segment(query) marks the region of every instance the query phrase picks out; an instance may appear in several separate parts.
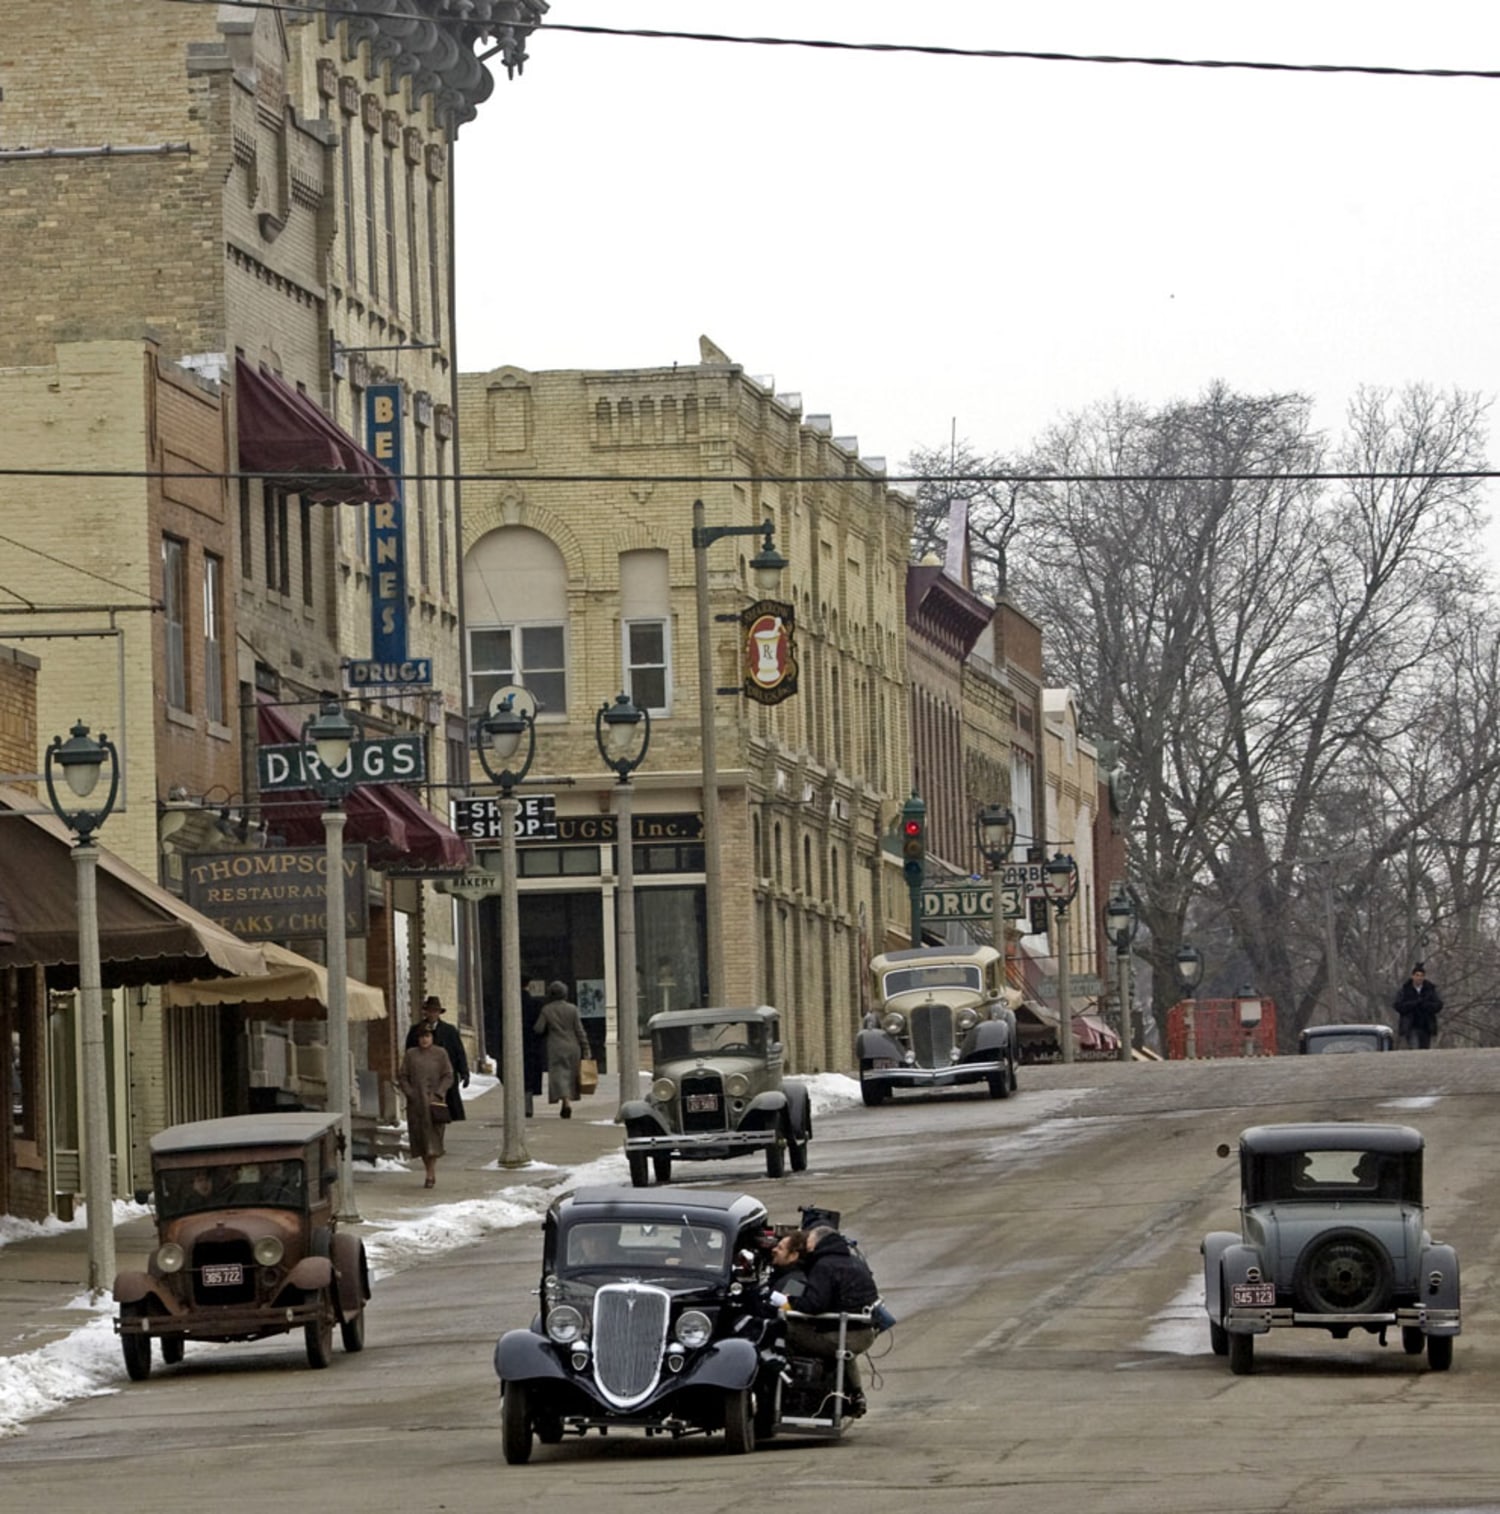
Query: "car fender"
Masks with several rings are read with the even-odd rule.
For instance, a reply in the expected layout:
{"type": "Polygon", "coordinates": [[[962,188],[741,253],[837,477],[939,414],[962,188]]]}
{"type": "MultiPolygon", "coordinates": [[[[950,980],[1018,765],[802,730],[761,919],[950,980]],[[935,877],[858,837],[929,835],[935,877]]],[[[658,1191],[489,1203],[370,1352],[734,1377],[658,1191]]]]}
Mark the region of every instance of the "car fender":
{"type": "Polygon", "coordinates": [[[855,1049],[856,1060],[862,1063],[877,1059],[884,1059],[899,1063],[902,1056],[902,1048],[893,1037],[882,1029],[867,1029],[859,1032],[856,1038],[855,1049]]]}
{"type": "Polygon", "coordinates": [[[780,1089],[763,1091],[752,1098],[739,1121],[739,1131],[750,1131],[773,1129],[780,1123],[783,1115],[788,1109],[787,1095],[780,1089]]]}
{"type": "Polygon", "coordinates": [[[793,1082],[784,1085],[789,1123],[794,1134],[801,1140],[809,1140],[812,1134],[812,1123],[809,1092],[805,1085],[793,1082]]]}
{"type": "Polygon", "coordinates": [[[1224,1302],[1222,1291],[1222,1259],[1226,1249],[1241,1244],[1241,1238],[1236,1232],[1211,1232],[1204,1239],[1200,1247],[1204,1260],[1205,1304],[1207,1315],[1216,1320],[1222,1317],[1224,1302]]]}
{"type": "Polygon", "coordinates": [[[561,1381],[566,1375],[555,1346],[545,1336],[534,1331],[517,1329],[506,1332],[497,1343],[494,1354],[494,1367],[497,1377],[503,1382],[545,1379],[561,1381]]]}
{"type": "Polygon", "coordinates": [[[1419,1280],[1420,1288],[1419,1301],[1428,1308],[1458,1311],[1460,1307],[1460,1272],[1458,1258],[1453,1247],[1442,1244],[1432,1244],[1424,1247],[1421,1253],[1419,1280]]]}
{"type": "Polygon", "coordinates": [[[1003,1021],[985,1020],[978,1023],[971,1032],[973,1052],[992,1055],[1006,1052],[1013,1044],[1010,1027],[1003,1021]]]}
{"type": "Polygon", "coordinates": [[[622,1105],[617,1118],[630,1135],[651,1136],[675,1133],[668,1126],[655,1106],[644,1100],[631,1100],[622,1105]]]}
{"type": "Polygon", "coordinates": [[[116,1275],[112,1290],[115,1301],[120,1304],[136,1304],[148,1298],[154,1298],[166,1306],[168,1301],[160,1289],[156,1279],[145,1271],[125,1271],[116,1275]]]}
{"type": "Polygon", "coordinates": [[[732,1390],[747,1388],[753,1383],[760,1369],[760,1354],[756,1345],[747,1340],[730,1338],[720,1341],[707,1350],[680,1373],[674,1376],[664,1373],[659,1387],[704,1386],[732,1390]]]}
{"type": "Polygon", "coordinates": [[[358,1313],[371,1293],[363,1243],[358,1236],[341,1232],[334,1236],[332,1261],[337,1281],[337,1300],[341,1317],[346,1318],[358,1313]]]}
{"type": "Polygon", "coordinates": [[[332,1260],[328,1257],[308,1256],[299,1261],[290,1271],[285,1282],[289,1285],[307,1291],[326,1289],[333,1280],[334,1268],[332,1260]]]}

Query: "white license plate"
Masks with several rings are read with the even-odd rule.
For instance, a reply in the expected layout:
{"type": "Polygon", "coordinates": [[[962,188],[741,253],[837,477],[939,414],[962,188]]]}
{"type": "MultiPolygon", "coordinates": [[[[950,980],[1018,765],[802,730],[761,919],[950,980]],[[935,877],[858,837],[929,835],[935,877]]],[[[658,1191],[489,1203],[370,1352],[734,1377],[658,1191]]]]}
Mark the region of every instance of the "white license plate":
{"type": "Polygon", "coordinates": [[[696,1113],[705,1113],[716,1112],[719,1107],[719,1097],[715,1094],[688,1094],[685,1099],[685,1108],[687,1112],[696,1113]]]}
{"type": "Polygon", "coordinates": [[[206,1286],[234,1286],[243,1284],[243,1268],[241,1264],[221,1264],[204,1266],[201,1270],[201,1281],[206,1286]]]}
{"type": "Polygon", "coordinates": [[[1275,1307],[1275,1285],[1267,1283],[1241,1283],[1231,1285],[1231,1302],[1234,1307],[1275,1307]]]}

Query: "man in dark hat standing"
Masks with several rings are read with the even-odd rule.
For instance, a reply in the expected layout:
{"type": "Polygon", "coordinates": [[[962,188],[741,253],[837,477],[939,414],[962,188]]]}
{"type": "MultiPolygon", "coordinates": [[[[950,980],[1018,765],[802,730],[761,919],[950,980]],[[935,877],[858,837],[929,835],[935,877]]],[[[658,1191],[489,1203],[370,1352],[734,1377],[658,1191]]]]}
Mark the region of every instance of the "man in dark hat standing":
{"type": "Polygon", "coordinates": [[[1444,1005],[1436,984],[1427,979],[1423,963],[1418,962],[1396,996],[1393,1006],[1398,1016],[1397,1040],[1411,1049],[1429,1049],[1437,1027],[1437,1017],[1444,1005]]]}
{"type": "Polygon", "coordinates": [[[470,1084],[470,1071],[461,1035],[455,1026],[443,1020],[444,1007],[439,996],[429,994],[422,1004],[422,1019],[414,1023],[408,1032],[405,1045],[408,1049],[417,1045],[417,1036],[425,1029],[430,1027],[434,1045],[446,1052],[453,1067],[455,1076],[453,1083],[447,1091],[446,1098],[452,1122],[466,1119],[460,1089],[470,1084]]]}

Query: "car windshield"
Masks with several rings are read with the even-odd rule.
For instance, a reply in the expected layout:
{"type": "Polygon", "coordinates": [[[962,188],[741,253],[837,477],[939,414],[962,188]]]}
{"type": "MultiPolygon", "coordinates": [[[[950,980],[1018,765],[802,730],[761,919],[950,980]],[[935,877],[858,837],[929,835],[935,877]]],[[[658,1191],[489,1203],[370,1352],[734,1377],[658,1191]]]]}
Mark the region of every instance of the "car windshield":
{"type": "Polygon", "coordinates": [[[282,1159],[182,1167],[159,1171],[156,1180],[156,1205],[159,1218],[169,1219],[197,1212],[234,1207],[269,1207],[304,1208],[305,1199],[305,1168],[301,1157],[282,1159]]]}
{"type": "Polygon", "coordinates": [[[1249,1202],[1340,1199],[1406,1200],[1420,1203],[1420,1154],[1359,1150],[1314,1150],[1258,1156],[1252,1164],[1251,1189],[1246,1196],[1249,1202]]]}
{"type": "Polygon", "coordinates": [[[737,1055],[764,1056],[766,1040],[765,1026],[760,1020],[738,1020],[660,1027],[653,1033],[653,1049],[657,1060],[672,1060],[715,1055],[737,1055]]]}
{"type": "Polygon", "coordinates": [[[729,1253],[726,1232],[711,1226],[682,1222],[586,1222],[574,1223],[563,1237],[561,1269],[570,1272],[602,1270],[614,1275],[659,1274],[667,1269],[723,1274],[729,1253]]]}
{"type": "Polygon", "coordinates": [[[975,965],[948,963],[894,969],[886,973],[883,980],[883,990],[885,997],[889,998],[899,994],[941,988],[958,987],[980,992],[982,988],[981,969],[975,965]]]}
{"type": "Polygon", "coordinates": [[[1376,1034],[1368,1032],[1309,1037],[1308,1051],[1318,1053],[1355,1053],[1376,1050],[1379,1044],[1376,1034]]]}

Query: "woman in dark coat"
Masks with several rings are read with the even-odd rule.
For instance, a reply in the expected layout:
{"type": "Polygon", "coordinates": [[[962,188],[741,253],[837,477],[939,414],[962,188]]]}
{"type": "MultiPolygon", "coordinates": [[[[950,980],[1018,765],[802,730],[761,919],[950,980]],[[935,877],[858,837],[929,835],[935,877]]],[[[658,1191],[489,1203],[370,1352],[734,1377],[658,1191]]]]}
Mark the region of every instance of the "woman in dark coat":
{"type": "Polygon", "coordinates": [[[434,1044],[431,1025],[424,1021],[417,1028],[417,1044],[404,1052],[398,1074],[398,1084],[406,1102],[409,1145],[413,1155],[422,1158],[426,1174],[424,1187],[435,1186],[436,1162],[445,1153],[444,1140],[447,1120],[435,1122],[432,1117],[434,1105],[447,1115],[446,1095],[454,1082],[454,1068],[446,1052],[434,1044]]]}
{"type": "Polygon", "coordinates": [[[571,1101],[579,1097],[579,1067],[582,1058],[593,1055],[583,1028],[579,1008],[567,999],[567,986],[558,980],[548,984],[546,998],[533,1027],[534,1033],[545,1037],[549,1103],[561,1103],[560,1118],[571,1118],[571,1101]]]}

